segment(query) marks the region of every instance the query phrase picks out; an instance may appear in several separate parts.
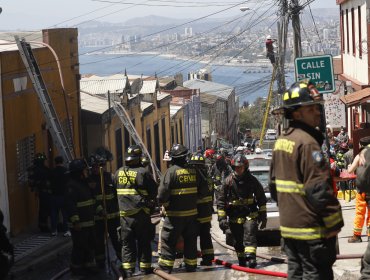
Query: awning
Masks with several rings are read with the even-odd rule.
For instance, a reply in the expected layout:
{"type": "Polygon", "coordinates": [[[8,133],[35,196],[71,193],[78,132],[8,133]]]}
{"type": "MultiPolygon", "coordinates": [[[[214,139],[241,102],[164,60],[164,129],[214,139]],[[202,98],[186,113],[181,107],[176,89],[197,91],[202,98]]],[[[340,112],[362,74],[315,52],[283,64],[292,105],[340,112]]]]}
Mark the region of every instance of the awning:
{"type": "Polygon", "coordinates": [[[360,104],[362,100],[370,98],[370,88],[367,88],[351,93],[341,97],[340,99],[345,105],[350,106],[358,104],[360,104]]]}

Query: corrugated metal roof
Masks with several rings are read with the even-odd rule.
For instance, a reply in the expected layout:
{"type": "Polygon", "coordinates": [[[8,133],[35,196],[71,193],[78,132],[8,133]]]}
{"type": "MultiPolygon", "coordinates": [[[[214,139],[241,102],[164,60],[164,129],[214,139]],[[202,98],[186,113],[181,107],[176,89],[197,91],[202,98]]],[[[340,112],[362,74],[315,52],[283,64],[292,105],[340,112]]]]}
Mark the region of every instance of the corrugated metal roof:
{"type": "Polygon", "coordinates": [[[94,95],[99,94],[106,94],[109,90],[112,94],[117,92],[119,93],[124,91],[122,90],[126,87],[127,79],[124,75],[117,77],[112,76],[104,77],[93,75],[93,76],[86,78],[82,78],[80,81],[80,90],[94,95]]]}
{"type": "Polygon", "coordinates": [[[370,88],[367,88],[351,93],[341,97],[340,99],[344,104],[349,105],[359,104],[361,100],[366,98],[369,97],[370,97],[370,88]]]}
{"type": "MultiPolygon", "coordinates": [[[[41,42],[40,38],[42,38],[42,32],[41,30],[34,32],[0,32],[0,52],[18,50],[18,48],[15,42],[15,40],[14,36],[16,35],[20,38],[21,38],[25,37],[27,42],[32,41],[39,41],[41,42]]],[[[36,48],[45,47],[40,44],[35,44],[31,43],[32,48],[36,48]]]]}
{"type": "Polygon", "coordinates": [[[157,96],[157,101],[159,101],[164,99],[169,96],[172,96],[170,94],[166,93],[158,93],[157,96]]]}
{"type": "Polygon", "coordinates": [[[174,105],[170,104],[170,117],[173,117],[183,106],[178,105],[174,105]]]}
{"type": "Polygon", "coordinates": [[[108,103],[107,99],[92,95],[89,94],[82,91],[80,96],[81,102],[81,108],[84,110],[96,113],[98,114],[102,114],[108,110],[108,103]]]}
{"type": "Polygon", "coordinates": [[[153,106],[153,103],[142,101],[141,101],[140,105],[141,111],[143,111],[151,106],[153,106]]]}
{"type": "Polygon", "coordinates": [[[143,80],[143,84],[141,90],[140,89],[140,94],[154,93],[156,89],[157,80],[152,80],[146,81],[148,80],[143,80]]]}
{"type": "Polygon", "coordinates": [[[200,89],[201,95],[203,94],[201,93],[206,93],[217,96],[218,97],[222,99],[228,99],[228,98],[232,93],[234,89],[235,88],[226,85],[212,82],[198,79],[194,79],[183,82],[183,85],[188,88],[195,89],[200,89]]]}

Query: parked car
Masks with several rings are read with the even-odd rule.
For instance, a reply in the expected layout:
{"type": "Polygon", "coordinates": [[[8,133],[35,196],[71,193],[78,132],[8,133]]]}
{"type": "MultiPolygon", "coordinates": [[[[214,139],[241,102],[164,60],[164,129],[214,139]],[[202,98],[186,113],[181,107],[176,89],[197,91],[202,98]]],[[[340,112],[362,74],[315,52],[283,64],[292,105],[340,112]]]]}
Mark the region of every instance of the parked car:
{"type": "Polygon", "coordinates": [[[276,140],[277,138],[277,133],[275,129],[267,129],[265,136],[265,140],[276,140]]]}

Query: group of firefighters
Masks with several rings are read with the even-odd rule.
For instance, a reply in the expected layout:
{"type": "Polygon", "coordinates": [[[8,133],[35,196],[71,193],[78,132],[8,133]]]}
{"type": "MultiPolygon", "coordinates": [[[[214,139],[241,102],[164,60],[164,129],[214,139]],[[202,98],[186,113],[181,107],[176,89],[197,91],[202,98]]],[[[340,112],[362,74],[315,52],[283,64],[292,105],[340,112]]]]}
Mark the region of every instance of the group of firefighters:
{"type": "MultiPolygon", "coordinates": [[[[197,266],[197,237],[200,236],[201,265],[211,265],[214,258],[214,252],[210,233],[213,207],[216,203],[219,226],[221,230],[232,235],[234,246],[240,266],[256,267],[257,230],[267,227],[266,198],[262,185],[249,171],[249,162],[243,153],[236,153],[229,163],[223,154],[211,149],[190,154],[187,147],[175,143],[163,158],[170,164],[158,184],[147,166],[147,159],[139,145],[129,146],[124,165],[113,174],[107,171],[106,165],[113,157],[108,150],[94,154],[88,159],[74,159],[69,164],[67,181],[63,181],[65,192],[65,204],[73,245],[71,257],[71,271],[75,274],[95,273],[100,268],[104,268],[109,251],[106,247],[108,235],[121,264],[120,268],[125,277],[132,277],[137,265],[142,273],[148,274],[153,272],[151,242],[155,236],[155,227],[151,221],[151,215],[159,206],[162,219],[158,265],[163,270],[171,274],[176,256],[176,245],[181,237],[184,242],[183,255],[186,272],[194,272],[197,266]]],[[[283,95],[283,105],[273,112],[290,121],[274,145],[269,185],[272,198],[278,203],[280,215],[280,227],[284,250],[288,258],[288,279],[333,279],[332,266],[336,259],[336,237],[344,224],[340,205],[333,191],[330,175],[330,164],[322,149],[324,139],[322,129],[322,96],[310,82],[295,82],[283,95]]],[[[362,262],[363,280],[370,274],[370,246],[362,262]]],[[[32,175],[34,182],[40,176],[45,176],[43,168],[32,175]]],[[[35,159],[36,164],[45,161],[44,157],[35,159]]],[[[359,164],[367,166],[363,155],[359,164]]],[[[41,214],[41,227],[45,219],[41,214]]]]}

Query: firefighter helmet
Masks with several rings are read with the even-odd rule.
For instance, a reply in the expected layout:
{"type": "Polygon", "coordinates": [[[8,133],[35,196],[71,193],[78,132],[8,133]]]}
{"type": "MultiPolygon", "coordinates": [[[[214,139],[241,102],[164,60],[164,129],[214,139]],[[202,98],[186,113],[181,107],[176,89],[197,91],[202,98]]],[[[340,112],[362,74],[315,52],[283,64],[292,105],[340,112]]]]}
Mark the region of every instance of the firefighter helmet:
{"type": "Polygon", "coordinates": [[[304,81],[300,81],[292,84],[288,90],[282,95],[283,106],[277,109],[272,112],[273,114],[277,114],[289,111],[293,111],[301,106],[306,106],[314,104],[323,104],[324,102],[322,95],[317,89],[313,83],[309,81],[308,82],[304,81]]]}
{"type": "Polygon", "coordinates": [[[43,153],[37,153],[34,158],[34,162],[36,163],[39,162],[43,162],[47,159],[45,154],[43,153]]]}
{"type": "Polygon", "coordinates": [[[96,150],[95,154],[97,155],[106,161],[111,161],[113,160],[113,156],[112,154],[107,148],[103,147],[98,147],[96,150]]]}
{"type": "Polygon", "coordinates": [[[83,171],[83,170],[87,168],[87,165],[85,160],[83,159],[73,159],[69,164],[69,172],[72,173],[79,173],[83,171]]]}
{"type": "Polygon", "coordinates": [[[170,152],[170,156],[173,160],[175,158],[179,158],[186,157],[188,155],[189,151],[186,147],[180,144],[174,144],[171,149],[170,152]]]}
{"type": "Polygon", "coordinates": [[[171,161],[171,158],[169,154],[170,154],[169,150],[166,150],[163,157],[163,161],[171,161]]]}
{"type": "Polygon", "coordinates": [[[213,149],[207,149],[204,154],[205,157],[210,159],[214,157],[215,153],[215,150],[213,149]]]}
{"type": "Polygon", "coordinates": [[[101,156],[98,154],[94,154],[89,157],[89,165],[92,166],[104,165],[106,163],[107,159],[105,157],[101,156]]]}
{"type": "Polygon", "coordinates": [[[231,161],[231,165],[234,167],[241,166],[245,166],[247,170],[248,167],[249,169],[249,162],[247,158],[243,155],[242,154],[239,154],[235,155],[231,161]]]}
{"type": "Polygon", "coordinates": [[[130,156],[138,156],[138,157],[142,156],[142,148],[138,145],[132,145],[128,147],[127,151],[127,155],[130,156]]]}
{"type": "Polygon", "coordinates": [[[205,159],[203,155],[197,153],[192,155],[189,161],[189,164],[194,165],[204,165],[205,163],[205,159]]]}
{"type": "Polygon", "coordinates": [[[145,167],[149,165],[150,164],[150,160],[149,160],[148,156],[142,156],[141,159],[141,163],[143,167],[145,167]]]}

